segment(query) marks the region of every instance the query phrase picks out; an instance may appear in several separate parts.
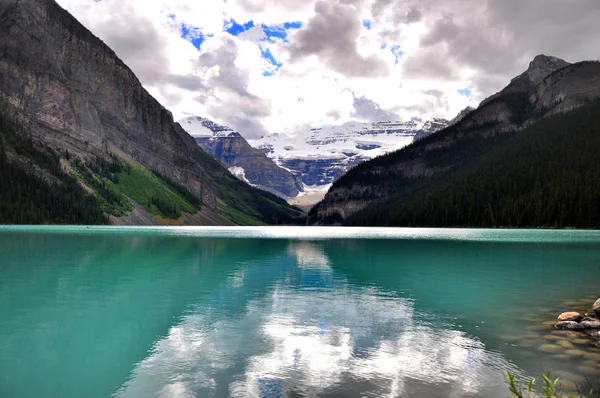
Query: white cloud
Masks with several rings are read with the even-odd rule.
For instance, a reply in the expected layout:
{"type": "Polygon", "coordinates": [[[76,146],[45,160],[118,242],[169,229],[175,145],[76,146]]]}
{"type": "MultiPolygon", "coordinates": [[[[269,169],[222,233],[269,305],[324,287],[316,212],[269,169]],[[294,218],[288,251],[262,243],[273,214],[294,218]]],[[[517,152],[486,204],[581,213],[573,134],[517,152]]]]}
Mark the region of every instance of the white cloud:
{"type": "Polygon", "coordinates": [[[268,132],[293,132],[301,126],[343,122],[355,118],[394,114],[404,119],[415,116],[451,118],[467,105],[476,105],[482,99],[500,89],[526,68],[529,60],[539,53],[559,56],[571,62],[595,57],[598,44],[596,22],[600,16],[600,4],[595,0],[575,0],[567,6],[559,0],[484,2],[477,0],[334,0],[325,2],[316,0],[202,0],[144,0],[57,0],[60,4],[109,45],[133,70],[146,88],[178,118],[186,114],[197,114],[231,126],[252,139],[268,132]],[[287,42],[272,35],[269,41],[261,25],[273,26],[296,21],[302,22],[301,29],[288,29],[287,42]],[[253,21],[254,27],[235,38],[224,30],[234,22],[241,24],[253,21]],[[182,33],[182,26],[193,30],[195,41],[204,40],[199,51],[182,33]],[[457,90],[471,88],[471,97],[460,95],[457,90]],[[364,20],[370,20],[370,29],[362,25],[364,20]]]}

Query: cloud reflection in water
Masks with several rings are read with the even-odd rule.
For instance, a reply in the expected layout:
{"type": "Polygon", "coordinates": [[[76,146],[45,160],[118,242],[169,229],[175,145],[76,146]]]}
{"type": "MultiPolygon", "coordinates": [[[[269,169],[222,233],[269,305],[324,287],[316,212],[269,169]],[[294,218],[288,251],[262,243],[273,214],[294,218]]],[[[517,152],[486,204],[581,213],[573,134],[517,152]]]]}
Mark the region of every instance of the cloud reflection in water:
{"type": "Polygon", "coordinates": [[[263,397],[300,395],[305,396],[504,396],[497,386],[502,384],[500,370],[513,368],[502,355],[488,351],[479,340],[455,329],[448,323],[431,315],[416,313],[411,300],[372,286],[354,286],[335,271],[319,243],[302,241],[290,243],[285,254],[270,259],[270,268],[265,268],[265,260],[248,262],[221,286],[215,286],[214,300],[203,300],[175,326],[170,329],[168,336],[158,341],[149,356],[136,366],[129,381],[116,393],[118,397],[158,396],[171,397],[206,396],[263,397]],[[233,289],[234,293],[247,298],[240,311],[220,308],[219,296],[233,289]],[[248,282],[254,276],[271,279],[267,288],[248,294],[244,289],[253,289],[248,282]]]}

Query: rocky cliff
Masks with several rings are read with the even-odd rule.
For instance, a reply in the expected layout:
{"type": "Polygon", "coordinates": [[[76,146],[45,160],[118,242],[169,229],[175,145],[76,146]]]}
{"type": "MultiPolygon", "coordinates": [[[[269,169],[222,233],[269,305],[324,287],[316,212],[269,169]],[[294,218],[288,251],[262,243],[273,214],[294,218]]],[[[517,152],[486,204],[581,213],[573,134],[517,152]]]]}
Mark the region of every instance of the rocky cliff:
{"type": "Polygon", "coordinates": [[[278,222],[279,211],[285,220],[295,211],[250,187],[237,181],[211,157],[199,149],[195,141],[173,119],[171,114],[146,91],[133,73],[116,55],[113,51],[52,0],[0,0],[0,106],[5,114],[13,120],[28,126],[26,130],[37,143],[66,157],[90,164],[99,158],[109,161],[108,154],[116,154],[119,158],[136,162],[181,186],[201,200],[203,206],[217,212],[224,206],[237,213],[241,212],[252,213],[250,217],[258,222],[278,222]],[[232,191],[241,192],[249,198],[244,206],[239,206],[232,191]],[[269,216],[264,216],[261,206],[268,209],[269,216]]]}
{"type": "Polygon", "coordinates": [[[255,186],[283,197],[296,197],[303,189],[302,182],[289,171],[275,164],[272,159],[268,158],[263,151],[254,148],[237,132],[213,122],[208,119],[199,117],[189,117],[179,121],[180,125],[192,136],[204,151],[213,155],[231,171],[235,171],[234,175],[255,186]]]}
{"type": "Polygon", "coordinates": [[[581,107],[600,96],[600,64],[596,62],[583,62],[571,65],[557,58],[540,55],[532,61],[528,70],[513,80],[505,89],[482,102],[477,109],[466,113],[456,124],[427,137],[406,148],[355,167],[334,184],[325,197],[310,213],[310,223],[343,223],[348,217],[367,208],[373,209],[377,206],[382,206],[386,199],[395,198],[394,205],[401,206],[403,200],[418,201],[419,194],[430,186],[445,184],[452,173],[460,171],[465,164],[485,156],[500,141],[503,134],[514,134],[544,118],[581,107]]]}

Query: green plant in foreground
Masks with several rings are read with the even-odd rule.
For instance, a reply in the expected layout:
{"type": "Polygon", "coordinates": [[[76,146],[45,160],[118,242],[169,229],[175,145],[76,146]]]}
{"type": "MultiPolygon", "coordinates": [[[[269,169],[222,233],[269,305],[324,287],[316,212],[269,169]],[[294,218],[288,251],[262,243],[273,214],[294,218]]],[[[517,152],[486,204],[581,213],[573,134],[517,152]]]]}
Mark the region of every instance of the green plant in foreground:
{"type": "Polygon", "coordinates": [[[536,379],[533,377],[525,387],[520,382],[517,386],[514,375],[509,372],[505,372],[504,377],[509,387],[512,397],[521,398],[581,398],[586,397],[591,398],[600,396],[591,389],[587,395],[580,392],[574,393],[563,393],[557,385],[560,379],[556,378],[551,378],[550,371],[542,375],[543,386],[541,387],[542,391],[542,395],[538,395],[534,390],[536,379]]]}

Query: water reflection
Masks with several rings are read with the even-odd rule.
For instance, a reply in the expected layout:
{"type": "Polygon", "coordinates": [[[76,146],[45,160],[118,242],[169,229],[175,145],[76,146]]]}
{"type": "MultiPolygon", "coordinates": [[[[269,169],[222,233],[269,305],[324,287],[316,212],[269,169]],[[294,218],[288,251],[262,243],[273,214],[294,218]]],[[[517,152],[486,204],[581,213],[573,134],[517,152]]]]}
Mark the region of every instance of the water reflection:
{"type": "Polygon", "coordinates": [[[249,261],[223,284],[215,288],[211,295],[216,299],[232,289],[246,298],[243,311],[218,313],[222,308],[217,300],[205,298],[158,342],[150,355],[136,366],[131,378],[117,393],[117,397],[163,396],[168,397],[203,396],[265,397],[284,396],[489,396],[505,396],[499,369],[518,371],[501,354],[487,351],[482,342],[440,319],[416,312],[412,301],[392,291],[384,291],[375,286],[359,286],[351,284],[343,275],[334,272],[321,243],[289,242],[285,251],[265,261],[249,261]],[[257,295],[257,286],[251,283],[257,277],[268,280],[268,286],[257,295]]]}
{"type": "MultiPolygon", "coordinates": [[[[421,240],[422,231],[400,231],[407,239],[310,240],[260,239],[198,238],[196,230],[169,228],[169,233],[153,232],[74,232],[68,227],[66,233],[0,232],[0,396],[115,397],[336,396],[431,396],[442,397],[465,396],[506,397],[501,371],[513,368],[513,372],[533,377],[549,370],[575,382],[574,378],[558,371],[579,372],[597,365],[598,352],[583,359],[539,352],[539,347],[554,338],[548,331],[528,331],[533,316],[543,323],[542,307],[558,313],[564,301],[598,292],[594,277],[600,263],[600,247],[592,232],[576,242],[578,233],[552,233],[551,243],[541,242],[548,233],[524,232],[526,242],[489,241],[488,230],[473,241],[461,241],[464,231],[431,232],[421,240]],[[554,241],[565,235],[564,243],[554,241]]],[[[276,235],[289,230],[267,229],[265,234],[276,235]]]]}

